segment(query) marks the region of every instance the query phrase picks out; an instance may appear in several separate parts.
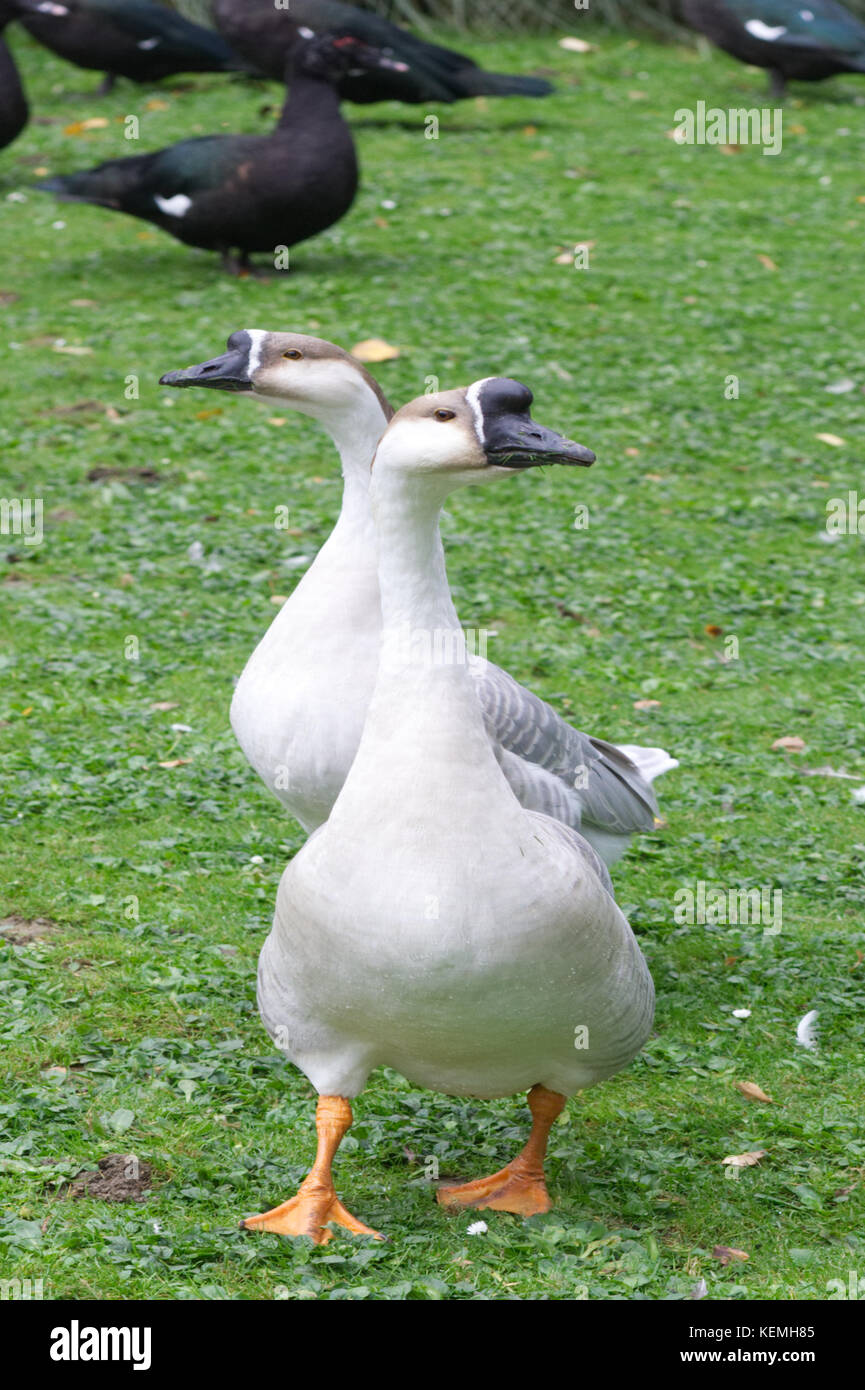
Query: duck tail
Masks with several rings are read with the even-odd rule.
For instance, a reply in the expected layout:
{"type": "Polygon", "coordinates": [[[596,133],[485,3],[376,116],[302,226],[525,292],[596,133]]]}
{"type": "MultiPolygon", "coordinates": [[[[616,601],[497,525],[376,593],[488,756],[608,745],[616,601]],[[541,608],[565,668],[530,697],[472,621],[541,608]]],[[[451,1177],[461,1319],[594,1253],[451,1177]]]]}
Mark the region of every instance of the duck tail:
{"type": "Polygon", "coordinates": [[[456,75],[454,85],[459,87],[461,96],[506,96],[517,95],[539,97],[550,95],[555,89],[550,82],[542,78],[488,72],[480,68],[468,67],[461,69],[456,75]]]}
{"type": "Polygon", "coordinates": [[[643,777],[647,782],[651,783],[662,774],[679,766],[679,761],[671,756],[661,748],[636,745],[617,745],[620,751],[636,766],[643,777]]]}
{"type": "Polygon", "coordinates": [[[140,178],[141,166],[150,160],[148,155],[119,161],[111,161],[91,169],[66,175],[57,175],[36,185],[37,190],[52,194],[64,202],[83,202],[116,209],[121,207],[124,194],[140,178]]]}

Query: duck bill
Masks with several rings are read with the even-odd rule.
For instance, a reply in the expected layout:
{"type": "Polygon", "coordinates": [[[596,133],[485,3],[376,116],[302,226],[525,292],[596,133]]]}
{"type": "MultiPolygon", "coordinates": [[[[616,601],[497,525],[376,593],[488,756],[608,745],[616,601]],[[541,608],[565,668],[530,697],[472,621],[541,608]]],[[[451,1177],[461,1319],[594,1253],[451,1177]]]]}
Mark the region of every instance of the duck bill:
{"type": "Polygon", "coordinates": [[[218,357],[185,369],[168,372],[160,378],[160,385],[179,387],[201,387],[234,392],[253,391],[253,384],[249,376],[249,356],[247,348],[231,350],[218,357]]]}
{"type": "Polygon", "coordinates": [[[596,460],[594,452],[582,445],[538,424],[528,416],[496,421],[486,432],[485,451],[489,463],[501,467],[520,469],[551,464],[589,466],[596,460]]]}

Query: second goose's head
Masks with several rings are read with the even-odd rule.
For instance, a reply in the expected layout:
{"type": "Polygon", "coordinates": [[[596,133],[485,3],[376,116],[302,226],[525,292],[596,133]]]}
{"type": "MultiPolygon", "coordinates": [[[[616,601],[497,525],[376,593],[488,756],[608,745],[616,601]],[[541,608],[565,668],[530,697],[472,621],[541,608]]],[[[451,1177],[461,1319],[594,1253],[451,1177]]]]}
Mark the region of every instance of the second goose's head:
{"type": "Polygon", "coordinates": [[[353,421],[357,428],[366,420],[381,433],[394,412],[377,382],[359,361],[332,342],[302,334],[251,329],[235,332],[229,337],[225,354],[191,367],[163,375],[160,384],[178,387],[198,387],[245,393],[263,401],[287,406],[314,418],[332,429],[339,423],[353,421]]]}
{"type": "Polygon", "coordinates": [[[531,419],[532,392],[524,384],[509,378],[495,377],[477,381],[471,387],[418,397],[396,413],[380,442],[373,465],[373,480],[400,473],[428,479],[434,491],[448,492],[459,487],[550,463],[589,466],[596,458],[592,451],[531,419]]]}

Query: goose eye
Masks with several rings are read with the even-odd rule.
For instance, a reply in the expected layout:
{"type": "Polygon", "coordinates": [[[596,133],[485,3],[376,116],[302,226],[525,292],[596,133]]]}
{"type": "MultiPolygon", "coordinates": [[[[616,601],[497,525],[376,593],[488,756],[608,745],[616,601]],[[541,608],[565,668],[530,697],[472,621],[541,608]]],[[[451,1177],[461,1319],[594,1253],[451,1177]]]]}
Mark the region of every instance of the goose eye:
{"type": "Polygon", "coordinates": [[[297,349],[289,349],[282,354],[284,358],[295,360],[301,359],[303,355],[301,351],[297,349]]]}
{"type": "Polygon", "coordinates": [[[434,411],[434,417],[437,421],[444,422],[455,418],[456,411],[441,408],[434,411]]]}

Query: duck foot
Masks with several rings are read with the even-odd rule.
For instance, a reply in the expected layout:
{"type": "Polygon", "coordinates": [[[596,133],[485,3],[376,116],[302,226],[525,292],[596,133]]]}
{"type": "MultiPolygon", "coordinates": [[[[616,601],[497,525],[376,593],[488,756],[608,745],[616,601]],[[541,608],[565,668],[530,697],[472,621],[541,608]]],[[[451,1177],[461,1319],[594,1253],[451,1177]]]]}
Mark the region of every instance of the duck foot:
{"type": "Polygon", "coordinates": [[[317,1244],[326,1244],[334,1235],[326,1223],[331,1222],[355,1234],[370,1235],[382,1241],[384,1236],[356,1219],[338,1199],[332,1179],[331,1164],[342,1138],[352,1123],[352,1111],[347,1099],[336,1096],[319,1096],[316,1113],[318,1144],[316,1158],[312,1168],[294,1197],[267,1212],[245,1218],[240,1224],[242,1229],[268,1231],[287,1236],[308,1236],[317,1244]]]}
{"type": "Polygon", "coordinates": [[[254,266],[250,261],[248,252],[242,252],[235,256],[228,250],[221,252],[221,267],[227,273],[238,278],[258,278],[267,279],[272,278],[276,271],[266,266],[254,266]]]}
{"type": "Polygon", "coordinates": [[[437,1202],[446,1207],[458,1208],[471,1207],[505,1211],[524,1216],[530,1216],[551,1210],[551,1203],[542,1170],[533,1172],[527,1167],[521,1168],[518,1160],[488,1177],[460,1185],[439,1187],[436,1194],[437,1202]]]}
{"type": "Polygon", "coordinates": [[[549,1211],[552,1205],[545,1182],[543,1166],[550,1129],[566,1103],[564,1096],[538,1085],[529,1092],[528,1102],[532,1117],[532,1130],[528,1141],[523,1149],[511,1163],[491,1176],[460,1185],[441,1186],[436,1193],[437,1202],[446,1207],[504,1210],[525,1217],[549,1211]]]}
{"type": "Polygon", "coordinates": [[[331,1240],[333,1235],[327,1224],[331,1222],[355,1234],[370,1235],[379,1240],[385,1239],[382,1235],[354,1217],[339,1200],[334,1189],[317,1182],[311,1184],[308,1178],[294,1197],[265,1213],[245,1218],[240,1227],[250,1230],[264,1230],[287,1236],[309,1236],[316,1244],[325,1244],[331,1240]]]}

